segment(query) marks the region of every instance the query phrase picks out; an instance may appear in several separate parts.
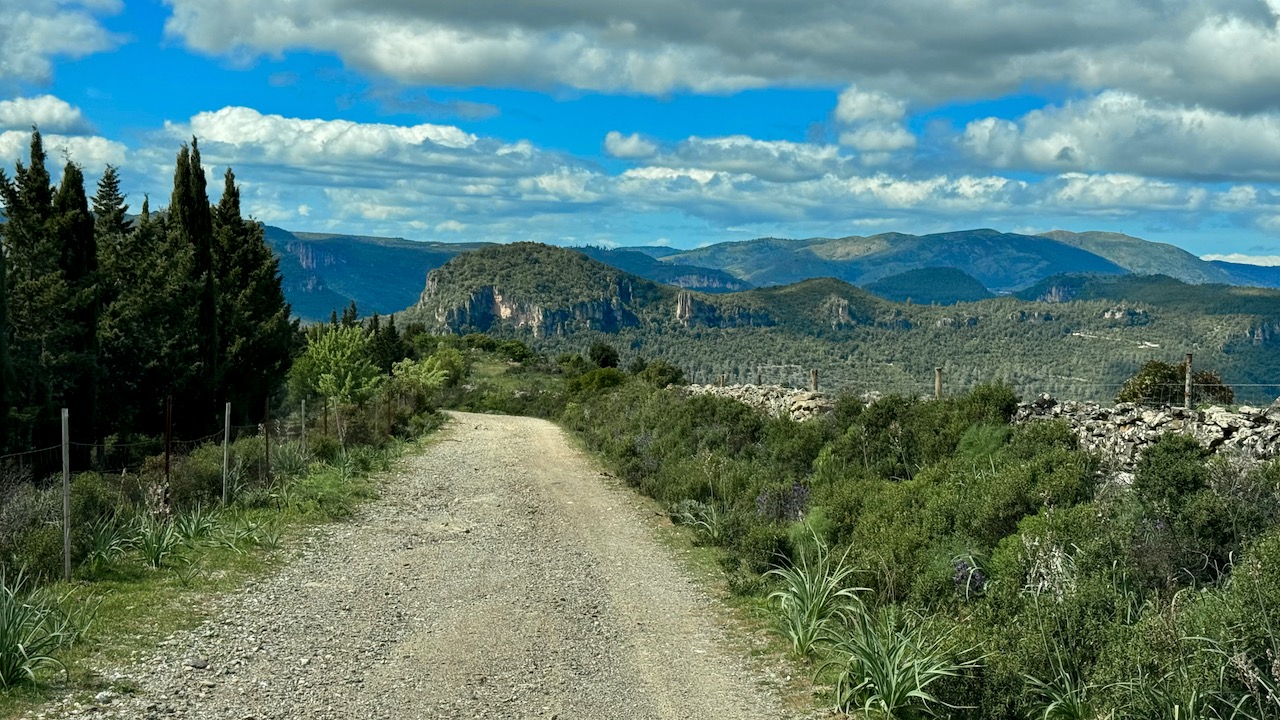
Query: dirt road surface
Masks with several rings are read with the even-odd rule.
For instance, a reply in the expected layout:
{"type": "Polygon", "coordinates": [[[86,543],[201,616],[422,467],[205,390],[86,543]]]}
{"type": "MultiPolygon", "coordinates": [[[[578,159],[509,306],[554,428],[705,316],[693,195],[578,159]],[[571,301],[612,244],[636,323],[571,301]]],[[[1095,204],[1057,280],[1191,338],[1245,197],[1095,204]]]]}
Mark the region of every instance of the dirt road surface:
{"type": "MultiPolygon", "coordinates": [[[[319,529],[294,562],[221,603],[216,616],[192,631],[179,633],[136,665],[113,671],[139,690],[83,709],[97,717],[211,720],[489,718],[623,719],[712,718],[726,720],[785,717],[776,695],[725,638],[723,612],[658,541],[640,500],[607,478],[550,423],[534,419],[457,413],[436,443],[401,465],[379,499],[361,509],[356,520],[319,529]]],[[[43,709],[45,718],[71,714],[66,703],[43,709]]]]}

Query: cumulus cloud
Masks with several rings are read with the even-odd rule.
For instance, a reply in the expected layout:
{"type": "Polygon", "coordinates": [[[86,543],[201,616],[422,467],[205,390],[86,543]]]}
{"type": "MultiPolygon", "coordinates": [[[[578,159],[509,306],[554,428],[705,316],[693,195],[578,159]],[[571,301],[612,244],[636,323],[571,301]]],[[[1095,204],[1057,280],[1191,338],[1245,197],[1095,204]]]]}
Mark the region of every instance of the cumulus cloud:
{"type": "Polygon", "coordinates": [[[75,135],[92,133],[92,126],[85,118],[80,109],[52,95],[43,95],[31,98],[18,98],[0,101],[0,130],[20,130],[29,132],[32,126],[38,126],[42,133],[48,132],[75,135]]]}
{"type": "Polygon", "coordinates": [[[1201,107],[1189,107],[1151,101],[1126,92],[1108,91],[1089,98],[1034,111],[1015,121],[987,117],[967,124],[961,143],[972,157],[995,167],[1052,172],[1059,171],[1118,172],[1153,176],[1203,179],[1280,180],[1280,112],[1268,112],[1244,117],[1201,107]]]}
{"type": "Polygon", "coordinates": [[[113,48],[123,40],[106,30],[99,22],[100,16],[118,13],[122,6],[121,0],[0,0],[0,54],[0,84],[24,81],[47,82],[52,74],[52,59],[61,56],[77,58],[113,48]]]}
{"type": "MultiPolygon", "coordinates": [[[[42,138],[51,168],[61,164],[63,155],[84,167],[87,172],[94,173],[107,164],[119,166],[125,162],[127,151],[126,145],[101,137],[91,136],[70,136],[42,133],[42,138]]],[[[17,161],[26,162],[29,157],[31,134],[29,129],[0,132],[0,166],[11,167],[17,161]]]]}
{"type": "Polygon", "coordinates": [[[677,168],[693,167],[708,171],[750,175],[771,182],[791,182],[843,172],[849,160],[840,155],[837,147],[824,144],[758,140],[744,135],[734,135],[714,138],[691,137],[650,161],[650,165],[677,168]]]}
{"type": "Polygon", "coordinates": [[[796,0],[786,3],[742,3],[731,0],[681,1],[567,0],[424,3],[405,0],[329,0],[304,4],[289,0],[165,0],[172,8],[166,31],[201,52],[249,57],[299,50],[334,52],[352,67],[401,81],[426,84],[556,87],[663,94],[680,90],[719,92],[766,86],[858,85],[844,105],[851,114],[896,112],[893,100],[875,93],[928,102],[999,95],[1038,82],[1092,91],[1113,88],[1164,101],[1244,112],[1280,107],[1280,36],[1274,7],[1258,0],[1087,0],[1071,3],[1027,3],[1014,0],[796,0]]]}
{"type": "Polygon", "coordinates": [[[616,158],[633,159],[650,157],[657,152],[657,144],[636,133],[625,135],[617,131],[610,131],[606,136],[604,146],[607,153],[611,156],[616,158]]]}
{"type": "Polygon", "coordinates": [[[911,148],[916,145],[916,137],[902,126],[897,124],[885,124],[873,123],[840,133],[840,144],[870,153],[892,152],[911,148]]]}
{"type": "MultiPolygon", "coordinates": [[[[1210,190],[1192,181],[1154,179],[1127,173],[1059,172],[1037,180],[985,172],[947,173],[926,169],[867,170],[857,152],[839,145],[762,140],[746,136],[692,137],[630,160],[617,172],[522,141],[507,142],[438,124],[404,125],[286,117],[230,106],[170,125],[151,145],[128,152],[127,178],[149,167],[153,193],[167,187],[176,144],[197,134],[206,168],[215,177],[224,165],[233,165],[242,183],[246,210],[261,219],[297,228],[445,239],[532,240],[587,243],[650,241],[648,228],[655,234],[724,235],[732,228],[755,228],[788,234],[955,227],[972,226],[1012,227],[1047,223],[1069,226],[1078,217],[1086,227],[1110,218],[1147,218],[1190,223],[1210,212],[1269,232],[1271,219],[1280,216],[1280,200],[1269,186],[1242,184],[1210,190]]],[[[25,151],[25,133],[0,134],[0,151],[25,151]]]]}
{"type": "Polygon", "coordinates": [[[879,121],[899,121],[906,115],[906,106],[904,102],[881,92],[859,90],[856,85],[851,85],[839,94],[835,114],[837,121],[848,123],[852,123],[870,120],[879,121]]]}

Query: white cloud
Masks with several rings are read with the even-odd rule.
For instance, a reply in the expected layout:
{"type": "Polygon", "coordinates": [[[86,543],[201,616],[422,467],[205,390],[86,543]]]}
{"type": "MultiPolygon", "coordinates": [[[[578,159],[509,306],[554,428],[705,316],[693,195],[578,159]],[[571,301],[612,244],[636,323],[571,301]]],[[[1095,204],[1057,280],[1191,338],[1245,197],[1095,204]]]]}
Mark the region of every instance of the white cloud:
{"type": "Polygon", "coordinates": [[[852,123],[871,120],[878,121],[899,121],[905,117],[906,107],[904,102],[881,92],[859,90],[856,85],[852,85],[839,94],[835,116],[839,122],[852,123]]]}
{"type": "Polygon", "coordinates": [[[1280,256],[1257,256],[1238,253],[1233,253],[1229,254],[1210,254],[1201,256],[1201,259],[1207,261],[1216,261],[1272,267],[1276,266],[1280,266],[1280,256]]]}
{"type": "Polygon", "coordinates": [[[991,117],[974,121],[965,128],[961,144],[972,157],[996,167],[1055,172],[1063,170],[1130,173],[1153,176],[1209,179],[1280,180],[1280,112],[1269,112],[1243,117],[1200,107],[1185,107],[1150,101],[1129,93],[1109,91],[1093,97],[1029,113],[1015,122],[991,117]]]}
{"type": "Polygon", "coordinates": [[[892,152],[912,148],[916,145],[916,137],[900,125],[873,123],[851,130],[840,133],[840,143],[868,153],[892,152]]]}
{"type": "Polygon", "coordinates": [[[84,117],[80,109],[52,95],[43,95],[30,98],[17,98],[10,100],[0,100],[0,130],[19,130],[29,132],[32,126],[38,126],[42,133],[56,133],[76,135],[92,133],[92,127],[84,117]]]}
{"type": "Polygon", "coordinates": [[[760,140],[741,135],[711,138],[691,137],[680,143],[670,151],[650,160],[649,165],[670,168],[697,168],[701,170],[734,174],[748,174],[770,182],[791,182],[842,172],[849,161],[840,155],[837,146],[823,144],[760,140]]]}
{"type": "Polygon", "coordinates": [[[608,154],[616,158],[631,159],[645,158],[654,155],[657,150],[657,144],[636,133],[625,135],[617,131],[610,131],[605,137],[605,149],[608,154]]]}
{"type": "Polygon", "coordinates": [[[77,58],[113,48],[121,42],[120,38],[107,31],[99,22],[99,16],[118,13],[122,6],[120,0],[0,0],[0,83],[9,84],[22,81],[47,82],[52,75],[52,59],[61,56],[77,58]]]}
{"type": "MultiPolygon", "coordinates": [[[[56,177],[64,155],[84,168],[90,174],[98,172],[107,164],[119,166],[125,162],[127,150],[123,144],[102,137],[88,136],[69,136],[41,133],[50,171],[56,177]]],[[[11,168],[16,161],[28,162],[31,137],[31,131],[11,130],[0,132],[0,166],[11,168]]]]}

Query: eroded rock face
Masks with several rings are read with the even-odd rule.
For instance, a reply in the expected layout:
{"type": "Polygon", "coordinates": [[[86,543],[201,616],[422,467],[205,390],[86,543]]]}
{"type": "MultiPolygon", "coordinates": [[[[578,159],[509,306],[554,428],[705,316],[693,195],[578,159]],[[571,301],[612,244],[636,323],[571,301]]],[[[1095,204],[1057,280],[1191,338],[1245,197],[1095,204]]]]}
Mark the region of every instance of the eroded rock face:
{"type": "Polygon", "coordinates": [[[796,421],[804,421],[831,412],[836,404],[821,393],[772,385],[732,385],[728,386],[706,385],[690,385],[683,388],[690,395],[713,395],[733,399],[759,410],[773,417],[787,417],[796,421]]]}
{"type": "Polygon", "coordinates": [[[1264,461],[1280,456],[1280,399],[1267,408],[1242,406],[1233,412],[1216,405],[1202,410],[1189,410],[1179,407],[1146,408],[1129,403],[1106,406],[1094,403],[1056,400],[1046,394],[1030,402],[1020,404],[1013,421],[1019,423],[1056,419],[1065,420],[1075,432],[1083,449],[1097,452],[1106,459],[1114,461],[1121,472],[1132,472],[1141,453],[1167,432],[1190,435],[1211,451],[1231,453],[1253,460],[1264,461]]]}

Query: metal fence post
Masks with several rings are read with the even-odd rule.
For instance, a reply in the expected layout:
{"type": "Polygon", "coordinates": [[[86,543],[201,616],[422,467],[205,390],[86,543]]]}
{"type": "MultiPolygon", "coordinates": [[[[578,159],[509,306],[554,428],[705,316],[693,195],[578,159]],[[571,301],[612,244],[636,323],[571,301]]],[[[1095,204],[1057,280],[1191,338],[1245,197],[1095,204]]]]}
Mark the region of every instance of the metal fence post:
{"type": "Polygon", "coordinates": [[[63,484],[63,532],[64,580],[69,582],[71,578],[71,547],[70,528],[71,518],[70,495],[71,486],[70,469],[69,410],[63,408],[61,412],[62,446],[63,484]]]}

